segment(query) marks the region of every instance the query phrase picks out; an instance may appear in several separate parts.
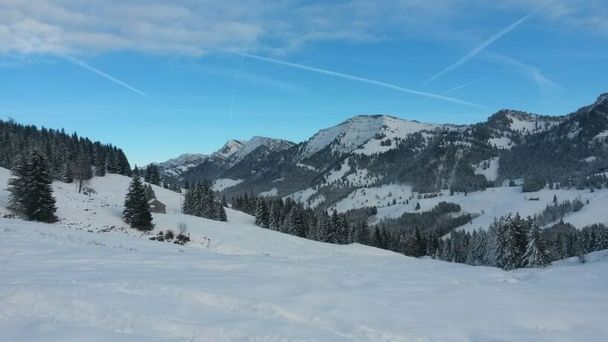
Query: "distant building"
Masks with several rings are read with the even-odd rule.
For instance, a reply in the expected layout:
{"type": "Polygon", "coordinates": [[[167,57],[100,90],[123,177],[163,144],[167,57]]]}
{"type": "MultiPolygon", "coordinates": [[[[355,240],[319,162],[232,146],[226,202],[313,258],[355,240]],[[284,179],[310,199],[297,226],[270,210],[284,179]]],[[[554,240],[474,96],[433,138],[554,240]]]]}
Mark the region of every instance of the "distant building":
{"type": "Polygon", "coordinates": [[[148,201],[149,208],[152,213],[160,213],[165,214],[166,212],[166,205],[155,198],[152,199],[148,201]]]}

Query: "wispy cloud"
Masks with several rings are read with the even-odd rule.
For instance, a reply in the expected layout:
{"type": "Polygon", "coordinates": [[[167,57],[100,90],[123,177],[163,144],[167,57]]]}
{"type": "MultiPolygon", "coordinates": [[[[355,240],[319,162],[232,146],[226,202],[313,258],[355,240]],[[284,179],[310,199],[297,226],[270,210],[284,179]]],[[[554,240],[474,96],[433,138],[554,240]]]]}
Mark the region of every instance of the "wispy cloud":
{"type": "Polygon", "coordinates": [[[538,10],[535,10],[506,27],[494,35],[487,39],[482,42],[460,58],[455,62],[439,72],[435,74],[423,82],[422,85],[426,85],[448,73],[458,68],[466,63],[477,55],[484,50],[493,43],[519,26],[527,20],[532,16],[538,12],[538,10]]]}
{"type": "Polygon", "coordinates": [[[399,86],[389,83],[339,72],[318,68],[271,58],[245,53],[232,52],[232,53],[254,59],[289,67],[313,72],[327,75],[348,80],[364,83],[386,88],[405,93],[421,96],[432,99],[440,100],[478,108],[485,108],[484,106],[474,103],[442,95],[419,91],[399,86]]]}
{"type": "Polygon", "coordinates": [[[142,91],[120,80],[115,77],[110,75],[103,71],[94,67],[83,61],[75,57],[63,54],[61,57],[70,62],[74,64],[89,71],[94,73],[131,91],[150,100],[155,101],[155,99],[142,91]]]}
{"type": "Polygon", "coordinates": [[[262,54],[291,52],[311,43],[323,41],[345,41],[354,42],[413,37],[445,41],[460,41],[478,29],[474,23],[483,26],[487,21],[478,21],[478,15],[503,15],[513,10],[530,12],[540,7],[544,8],[538,15],[542,21],[559,24],[546,26],[551,30],[575,29],[608,37],[608,11],[603,0],[508,0],[491,2],[483,0],[394,0],[380,1],[358,0],[341,1],[259,0],[233,0],[229,2],[220,0],[193,1],[189,0],[147,0],[143,6],[140,0],[105,0],[101,1],[79,0],[62,1],[52,0],[25,1],[21,0],[0,0],[0,53],[41,54],[67,53],[75,56],[119,50],[201,56],[216,47],[227,49],[245,49],[262,54]],[[467,31],[462,31],[462,23],[467,23],[467,31]]]}

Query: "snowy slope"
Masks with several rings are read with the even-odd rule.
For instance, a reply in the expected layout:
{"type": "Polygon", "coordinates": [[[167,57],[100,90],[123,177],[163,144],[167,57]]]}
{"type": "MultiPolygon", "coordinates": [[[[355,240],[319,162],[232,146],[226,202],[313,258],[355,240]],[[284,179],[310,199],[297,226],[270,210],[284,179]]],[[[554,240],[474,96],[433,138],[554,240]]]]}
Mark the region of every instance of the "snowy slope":
{"type": "Polygon", "coordinates": [[[329,145],[331,145],[332,150],[337,152],[346,153],[354,152],[368,155],[387,151],[397,146],[394,142],[389,146],[380,146],[381,141],[389,139],[399,138],[403,139],[412,133],[435,130],[442,127],[447,128],[453,126],[422,123],[415,121],[411,121],[384,115],[360,115],[352,118],[340,124],[330,128],[324,129],[315,134],[311,139],[306,142],[303,152],[303,158],[309,157],[329,145]]]}
{"type": "MultiPolygon", "coordinates": [[[[416,199],[410,200],[409,204],[399,204],[388,206],[384,205],[386,198],[379,200],[378,213],[375,220],[386,218],[397,218],[407,212],[417,212],[415,209],[416,203],[420,203],[420,211],[428,211],[443,201],[459,204],[464,212],[478,215],[472,222],[460,228],[469,231],[476,229],[487,229],[496,217],[518,213],[524,217],[539,214],[552,202],[554,195],[558,197],[558,202],[580,198],[584,202],[588,202],[581,211],[569,214],[564,218],[564,222],[571,223],[579,228],[596,223],[608,224],[608,213],[605,209],[608,205],[608,189],[603,189],[592,192],[588,190],[555,190],[545,189],[532,193],[522,193],[521,186],[515,187],[503,187],[489,188],[484,191],[473,192],[466,195],[458,192],[451,197],[447,191],[442,192],[440,196],[426,199],[416,199]]],[[[359,202],[350,200],[350,206],[340,208],[362,207],[359,202]]],[[[404,198],[409,193],[405,192],[395,192],[404,198]]],[[[374,201],[370,198],[366,206],[374,201]]]]}
{"type": "MultiPolygon", "coordinates": [[[[334,245],[311,241],[256,227],[251,216],[227,209],[228,222],[216,222],[179,213],[181,194],[154,186],[157,197],[167,205],[167,214],[154,214],[155,229],[174,229],[180,221],[186,223],[193,241],[185,246],[148,240],[148,235],[129,229],[120,221],[121,205],[130,179],[119,174],[93,179],[92,186],[98,193],[88,196],[77,194],[74,185],[56,182],[53,186],[61,222],[52,225],[0,218],[0,328],[2,341],[302,341],[466,341],[474,340],[601,341],[608,333],[605,322],[608,317],[608,252],[594,252],[583,266],[567,260],[543,270],[520,270],[509,272],[487,267],[476,267],[415,258],[361,245],[334,245]]],[[[6,213],[7,192],[0,189],[0,212],[6,213]]],[[[0,168],[0,184],[6,184],[9,172],[0,168]]]]}
{"type": "MultiPolygon", "coordinates": [[[[315,248],[308,249],[309,257],[299,258],[270,255],[228,255],[192,246],[183,247],[121,235],[89,233],[52,225],[0,219],[0,266],[0,341],[348,341],[603,341],[608,333],[605,323],[608,318],[608,255],[606,251],[593,253],[583,265],[567,260],[543,270],[530,269],[507,272],[498,269],[415,259],[391,253],[356,253],[328,256],[315,248]]],[[[350,246],[354,249],[374,251],[360,246],[350,246]]],[[[226,227],[225,230],[238,230],[242,227],[226,227]]],[[[341,251],[344,246],[330,246],[341,251]]]]}

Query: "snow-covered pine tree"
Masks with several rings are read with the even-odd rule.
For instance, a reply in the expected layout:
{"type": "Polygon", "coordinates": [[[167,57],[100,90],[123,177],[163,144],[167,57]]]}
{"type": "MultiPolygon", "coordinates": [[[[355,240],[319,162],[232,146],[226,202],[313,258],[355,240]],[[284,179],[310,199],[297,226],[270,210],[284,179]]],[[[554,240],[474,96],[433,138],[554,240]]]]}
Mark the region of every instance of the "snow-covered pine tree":
{"type": "Polygon", "coordinates": [[[216,202],[215,217],[214,219],[218,221],[226,222],[227,221],[227,217],[225,209],[222,203],[223,202],[216,202]]]}
{"type": "Polygon", "coordinates": [[[20,161],[14,166],[13,177],[9,182],[9,189],[11,193],[10,204],[10,208],[28,220],[32,220],[51,223],[57,221],[56,212],[55,200],[52,194],[52,178],[49,171],[49,167],[44,156],[40,151],[34,150],[30,154],[25,162],[20,161]]]}
{"type": "Polygon", "coordinates": [[[260,197],[259,199],[258,197],[255,215],[255,224],[263,228],[269,228],[269,219],[270,221],[268,207],[265,199],[260,197]]]}
{"type": "Polygon", "coordinates": [[[269,213],[269,228],[272,230],[279,231],[281,226],[281,220],[282,222],[281,215],[280,200],[281,199],[272,201],[269,213]]]}
{"type": "Polygon", "coordinates": [[[488,263],[486,259],[488,242],[488,235],[483,229],[478,231],[474,231],[471,241],[471,246],[468,253],[466,262],[471,265],[487,265],[488,263]]]}
{"type": "Polygon", "coordinates": [[[25,196],[27,184],[24,178],[25,172],[26,159],[22,155],[18,155],[13,161],[13,165],[11,171],[11,176],[8,181],[8,189],[10,193],[8,208],[14,212],[19,215],[23,214],[23,203],[25,196]]]}
{"type": "Polygon", "coordinates": [[[62,170],[60,178],[61,181],[67,183],[72,183],[73,181],[72,166],[67,163],[65,163],[62,168],[62,170]]]}
{"type": "Polygon", "coordinates": [[[148,201],[152,199],[156,198],[156,196],[152,187],[150,184],[146,184],[142,186],[144,186],[144,190],[146,195],[146,200],[148,201]]]}
{"type": "Polygon", "coordinates": [[[123,220],[133,228],[140,230],[150,230],[153,228],[152,219],[148,204],[144,187],[139,177],[135,177],[132,181],[125,199],[124,208],[125,206],[122,216],[123,220]]]}
{"type": "Polygon", "coordinates": [[[204,184],[201,188],[201,217],[211,219],[215,219],[216,215],[216,205],[215,196],[213,192],[208,184],[204,184]]]}
{"type": "Polygon", "coordinates": [[[499,220],[497,228],[496,252],[495,253],[497,266],[506,270],[511,270],[522,266],[522,258],[526,248],[521,246],[526,240],[526,235],[527,231],[526,226],[526,222],[517,215],[513,217],[509,215],[505,218],[499,220]]]}
{"type": "Polygon", "coordinates": [[[543,239],[541,230],[539,226],[533,223],[528,233],[528,242],[525,253],[523,257],[523,267],[543,267],[550,263],[550,258],[543,239]]]}
{"type": "Polygon", "coordinates": [[[362,244],[367,245],[370,243],[370,235],[367,223],[366,221],[362,220],[359,224],[355,226],[354,233],[354,239],[353,237],[354,242],[362,244]]]}

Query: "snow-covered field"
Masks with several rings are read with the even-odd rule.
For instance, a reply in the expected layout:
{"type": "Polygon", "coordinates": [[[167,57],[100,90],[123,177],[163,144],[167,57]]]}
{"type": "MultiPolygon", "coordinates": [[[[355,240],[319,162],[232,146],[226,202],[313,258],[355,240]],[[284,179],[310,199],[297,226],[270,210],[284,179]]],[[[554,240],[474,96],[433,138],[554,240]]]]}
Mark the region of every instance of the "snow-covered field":
{"type": "MultiPolygon", "coordinates": [[[[179,222],[185,222],[194,241],[185,246],[149,240],[140,233],[129,229],[120,221],[123,197],[130,179],[117,175],[109,175],[92,181],[97,194],[89,196],[77,194],[73,185],[54,184],[61,222],[52,225],[0,218],[0,341],[369,341],[604,341],[608,333],[608,250],[588,255],[586,265],[567,259],[545,269],[528,269],[509,272],[487,267],[474,267],[426,259],[417,259],[357,244],[338,246],[311,241],[256,227],[251,216],[227,209],[229,223],[217,222],[179,214],[180,194],[155,187],[157,197],[169,207],[167,215],[153,214],[157,229],[174,229],[179,222]]],[[[0,191],[0,210],[5,214],[6,191],[0,191]]],[[[0,170],[0,185],[5,183],[9,171],[0,170]]]]}

